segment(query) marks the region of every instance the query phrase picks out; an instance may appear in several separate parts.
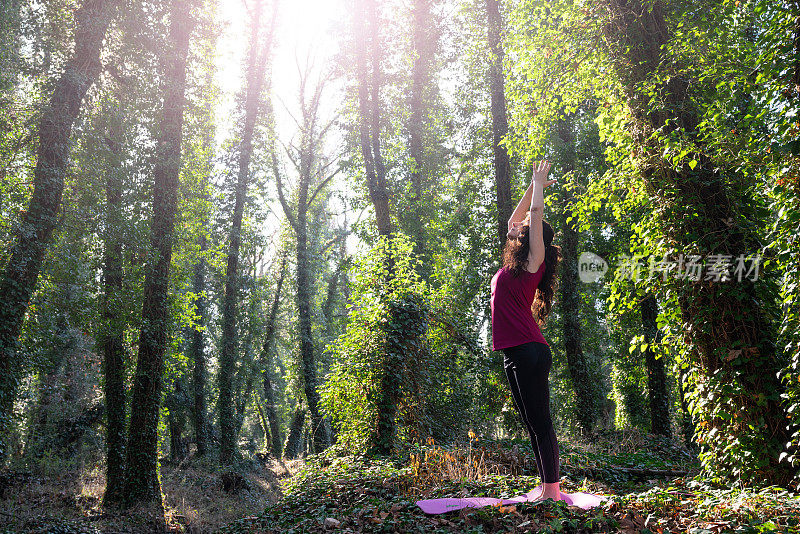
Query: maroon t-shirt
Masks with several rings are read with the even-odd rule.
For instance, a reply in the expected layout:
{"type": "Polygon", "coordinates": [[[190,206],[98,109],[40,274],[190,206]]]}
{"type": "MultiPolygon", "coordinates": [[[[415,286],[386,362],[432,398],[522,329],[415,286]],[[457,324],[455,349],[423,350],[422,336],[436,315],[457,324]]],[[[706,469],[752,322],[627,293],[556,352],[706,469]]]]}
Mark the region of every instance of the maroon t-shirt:
{"type": "Polygon", "coordinates": [[[535,274],[523,269],[517,278],[504,267],[498,270],[491,282],[492,342],[495,351],[529,342],[535,341],[547,344],[536,321],[534,320],[531,308],[536,292],[537,287],[544,273],[545,265],[544,260],[535,274]]]}

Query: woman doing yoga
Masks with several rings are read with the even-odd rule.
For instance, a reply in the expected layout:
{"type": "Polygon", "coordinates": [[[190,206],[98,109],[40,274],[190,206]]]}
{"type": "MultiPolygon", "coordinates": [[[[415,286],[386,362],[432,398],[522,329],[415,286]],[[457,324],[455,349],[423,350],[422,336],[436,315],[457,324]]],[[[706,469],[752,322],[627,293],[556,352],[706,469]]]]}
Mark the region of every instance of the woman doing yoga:
{"type": "Polygon", "coordinates": [[[543,161],[536,164],[531,183],[509,220],[507,239],[503,252],[503,265],[491,280],[491,301],[493,350],[501,350],[504,354],[504,370],[509,383],[514,404],[530,436],[537,466],[543,485],[542,499],[564,500],[559,486],[559,450],[550,414],[548,378],[552,363],[552,353],[539,328],[550,311],[556,282],[556,269],[561,258],[560,247],[552,245],[554,234],[552,227],[542,220],[544,204],[543,190],[556,181],[547,179],[551,163],[543,161]]]}

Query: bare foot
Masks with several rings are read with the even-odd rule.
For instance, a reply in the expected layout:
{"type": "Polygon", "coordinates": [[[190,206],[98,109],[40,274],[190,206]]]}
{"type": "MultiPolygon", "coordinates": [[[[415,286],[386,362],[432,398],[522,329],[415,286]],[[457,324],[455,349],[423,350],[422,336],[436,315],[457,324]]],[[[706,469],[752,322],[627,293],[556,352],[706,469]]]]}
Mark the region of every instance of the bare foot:
{"type": "Polygon", "coordinates": [[[566,495],[560,490],[559,483],[555,482],[556,483],[547,483],[543,484],[543,491],[541,495],[538,499],[539,500],[553,499],[554,501],[565,500],[566,495]]]}
{"type": "Polygon", "coordinates": [[[559,491],[558,499],[554,494],[550,494],[545,496],[543,491],[539,491],[541,492],[537,492],[537,496],[535,500],[539,501],[548,499],[552,499],[556,501],[564,501],[571,505],[572,499],[570,495],[562,491],[559,491]]]}
{"type": "Polygon", "coordinates": [[[561,500],[565,500],[565,494],[560,491],[558,495],[551,493],[546,495],[543,491],[538,493],[537,497],[535,499],[536,501],[540,501],[548,499],[552,499],[556,501],[561,500]]]}
{"type": "Polygon", "coordinates": [[[535,500],[540,500],[543,494],[544,490],[542,486],[538,486],[532,490],[527,494],[529,498],[529,500],[535,501],[535,500]]]}

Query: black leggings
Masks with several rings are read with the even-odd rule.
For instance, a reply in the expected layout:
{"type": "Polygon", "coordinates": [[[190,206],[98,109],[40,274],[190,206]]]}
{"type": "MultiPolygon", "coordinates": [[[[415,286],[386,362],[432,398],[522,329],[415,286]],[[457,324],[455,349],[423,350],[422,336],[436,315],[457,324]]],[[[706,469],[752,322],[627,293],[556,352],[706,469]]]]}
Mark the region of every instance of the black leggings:
{"type": "Polygon", "coordinates": [[[509,383],[515,407],[520,415],[530,436],[539,474],[544,483],[552,483],[559,482],[559,452],[550,412],[549,374],[552,364],[552,355],[548,345],[540,342],[531,342],[503,349],[505,373],[509,383]]]}

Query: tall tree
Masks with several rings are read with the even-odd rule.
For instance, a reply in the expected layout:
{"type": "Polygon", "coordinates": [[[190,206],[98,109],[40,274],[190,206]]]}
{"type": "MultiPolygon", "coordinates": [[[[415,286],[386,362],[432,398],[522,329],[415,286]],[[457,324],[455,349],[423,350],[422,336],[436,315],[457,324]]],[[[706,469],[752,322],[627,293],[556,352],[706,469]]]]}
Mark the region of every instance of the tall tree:
{"type": "Polygon", "coordinates": [[[426,222],[429,218],[431,200],[427,194],[432,171],[426,148],[426,133],[430,128],[432,108],[432,97],[436,90],[433,73],[434,63],[439,41],[439,30],[433,10],[435,0],[416,0],[412,3],[411,24],[411,81],[408,102],[408,116],[406,128],[408,138],[409,172],[412,189],[411,208],[401,222],[406,230],[414,238],[417,255],[426,256],[427,248],[427,226],[426,222]]]}
{"type": "Polygon", "coordinates": [[[284,251],[281,256],[277,282],[272,302],[269,309],[261,353],[262,382],[271,442],[271,449],[274,457],[280,457],[282,453],[282,447],[280,431],[280,423],[276,407],[276,397],[272,377],[272,353],[277,325],[277,319],[280,302],[281,292],[286,272],[286,264],[287,256],[284,251]]]}
{"type": "Polygon", "coordinates": [[[317,254],[309,244],[309,227],[308,223],[309,209],[322,189],[327,185],[339,170],[329,171],[335,160],[327,160],[322,152],[324,138],[333,123],[319,124],[320,100],[327,80],[322,78],[313,90],[310,100],[306,101],[306,85],[309,74],[307,69],[300,81],[301,128],[299,145],[290,145],[287,150],[297,178],[294,207],[289,205],[276,155],[273,150],[274,170],[280,202],[294,232],[296,256],[296,300],[298,319],[302,376],[306,399],[312,427],[312,437],[315,451],[320,452],[329,442],[319,405],[320,399],[318,390],[317,363],[312,328],[312,299],[314,294],[311,257],[317,254]]]}
{"type": "Polygon", "coordinates": [[[353,15],[354,34],[356,43],[356,65],[359,136],[369,195],[375,210],[376,220],[379,236],[389,236],[393,231],[385,166],[381,150],[381,101],[380,97],[382,81],[381,66],[381,45],[376,0],[356,0],[353,15]]]}
{"type": "Polygon", "coordinates": [[[159,137],[156,143],[157,156],[153,171],[154,179],[151,231],[151,246],[154,253],[146,271],[137,363],[134,380],[123,493],[124,505],[130,506],[138,502],[155,505],[163,517],[163,507],[160,484],[158,458],[158,427],[170,310],[168,299],[169,278],[181,161],[182,128],[184,115],[188,49],[195,22],[191,12],[195,2],[191,0],[176,0],[170,4],[169,31],[163,86],[163,106],[159,137]]]}
{"type": "Polygon", "coordinates": [[[302,433],[305,421],[306,411],[302,404],[298,403],[292,417],[286,442],[283,447],[284,457],[291,459],[297,458],[301,454],[302,446],[302,433]]]}
{"type": "Polygon", "coordinates": [[[235,454],[236,432],[233,410],[233,376],[238,349],[237,322],[237,297],[239,286],[239,252],[241,244],[242,221],[250,176],[254,131],[262,109],[262,97],[268,61],[270,57],[278,2],[274,2],[270,25],[266,32],[262,21],[264,0],[259,0],[255,3],[250,30],[250,46],[246,70],[247,81],[244,108],[244,121],[239,150],[237,181],[235,191],[235,201],[230,234],[223,305],[222,334],[219,377],[219,401],[221,440],[220,445],[220,462],[228,465],[235,454]]]}
{"type": "Polygon", "coordinates": [[[254,399],[252,392],[258,376],[257,365],[257,358],[254,354],[253,343],[257,327],[256,325],[260,301],[260,297],[257,291],[257,267],[259,260],[258,250],[253,247],[248,266],[250,270],[247,277],[242,276],[242,286],[249,286],[248,297],[249,306],[246,312],[247,324],[243,327],[244,335],[239,351],[240,357],[238,358],[240,363],[236,384],[234,388],[235,395],[234,400],[234,432],[238,437],[242,428],[248,405],[254,399]]]}
{"type": "Polygon", "coordinates": [[[207,405],[205,391],[207,379],[207,371],[205,353],[205,342],[203,329],[207,321],[207,306],[205,294],[206,286],[205,281],[206,261],[205,256],[208,246],[208,238],[205,232],[209,221],[204,221],[202,233],[200,240],[200,257],[194,268],[193,285],[192,290],[197,296],[195,302],[195,313],[197,317],[197,327],[191,330],[191,337],[190,352],[193,365],[193,400],[192,415],[198,456],[205,456],[208,451],[208,436],[207,405]]]}
{"type": "MultiPolygon", "coordinates": [[[[191,391],[193,398],[191,413],[198,456],[205,456],[208,452],[209,423],[207,413],[207,401],[206,394],[207,374],[205,331],[208,320],[208,311],[206,277],[211,208],[210,177],[213,167],[212,157],[214,140],[212,122],[214,101],[212,96],[204,101],[203,110],[205,127],[200,138],[201,148],[204,158],[201,169],[200,188],[201,210],[198,215],[199,223],[199,254],[195,264],[192,280],[192,291],[196,297],[194,302],[195,308],[196,326],[190,330],[189,356],[193,365],[191,391]]],[[[207,94],[213,95],[213,70],[208,70],[203,88],[207,94]]]]}
{"type": "MultiPolygon", "coordinates": [[[[640,170],[659,206],[659,231],[679,252],[709,254],[713,252],[743,259],[759,248],[754,222],[760,219],[750,195],[744,195],[746,177],[730,163],[716,158],[702,129],[702,102],[712,78],[705,77],[703,83],[694,83],[683,60],[667,56],[674,34],[674,21],[682,18],[679,5],[633,0],[605,0],[596,6],[604,28],[602,41],[616,79],[621,83],[631,115],[633,140],[650,157],[640,170]],[[690,144],[693,160],[678,165],[664,156],[670,139],[681,139],[690,144]]],[[[734,284],[703,280],[684,280],[676,289],[688,345],[690,395],[705,399],[693,405],[693,414],[698,418],[696,437],[705,451],[703,464],[724,478],[776,483],[788,480],[793,474],[779,459],[788,440],[785,412],[780,402],[784,387],[776,377],[783,364],[774,342],[776,335],[770,301],[762,296],[771,292],[770,279],[745,278],[734,284]],[[735,384],[735,396],[716,393],[735,384]]]]}
{"type": "Polygon", "coordinates": [[[75,26],[75,44],[74,49],[53,89],[50,100],[40,119],[38,132],[39,141],[34,172],[34,189],[28,208],[25,212],[4,273],[0,282],[0,464],[4,462],[7,451],[4,441],[12,419],[22,364],[16,352],[16,346],[27,308],[37,282],[43,259],[58,219],[64,185],[64,177],[69,164],[71,131],[87,90],[97,79],[101,69],[100,52],[103,41],[118,4],[117,0],[87,0],[74,12],[75,26]]]}
{"type": "Polygon", "coordinates": [[[185,427],[186,419],[186,409],[189,405],[189,398],[183,386],[183,378],[178,375],[172,377],[172,386],[168,388],[168,392],[165,396],[165,404],[168,413],[167,418],[167,425],[169,433],[170,451],[170,461],[177,465],[188,453],[188,448],[183,437],[183,431],[185,427]]]}
{"type": "Polygon", "coordinates": [[[505,84],[503,67],[504,51],[502,39],[503,31],[502,17],[500,7],[500,0],[485,0],[487,19],[487,36],[490,52],[488,73],[491,97],[491,109],[497,216],[499,242],[501,245],[505,242],[508,229],[507,225],[513,211],[511,195],[511,165],[508,151],[503,141],[508,132],[508,124],[505,93],[505,84]]]}
{"type": "Polygon", "coordinates": [[[107,463],[104,502],[120,501],[124,482],[125,434],[127,418],[126,407],[124,362],[125,353],[124,344],[125,322],[120,310],[123,286],[123,276],[122,237],[120,231],[123,215],[122,199],[123,195],[122,167],[121,163],[123,135],[119,114],[112,105],[103,110],[103,116],[108,117],[109,123],[105,137],[107,151],[106,166],[106,216],[104,234],[104,258],[103,269],[104,291],[102,302],[100,344],[103,357],[104,389],[107,416],[106,437],[107,463]]]}
{"type": "MultiPolygon", "coordinates": [[[[563,260],[559,275],[560,279],[559,283],[562,320],[562,335],[564,339],[565,351],[570,375],[577,400],[577,417],[582,430],[588,433],[593,430],[597,409],[595,400],[594,385],[582,347],[581,306],[581,297],[579,289],[578,264],[578,252],[579,234],[575,217],[571,222],[571,203],[575,201],[571,187],[564,187],[564,195],[565,214],[561,246],[563,260]]],[[[561,168],[565,176],[571,178],[574,187],[576,166],[576,143],[572,120],[569,116],[558,121],[557,132],[561,145],[561,168]]]]}
{"type": "MultiPolygon", "coordinates": [[[[384,161],[381,152],[381,97],[382,75],[381,69],[382,49],[377,0],[356,0],[353,17],[356,52],[356,74],[358,98],[358,112],[359,135],[369,194],[375,211],[379,236],[388,239],[393,231],[384,161]]],[[[382,378],[378,393],[378,419],[375,435],[371,438],[373,452],[388,454],[392,451],[396,426],[395,417],[400,397],[400,351],[387,346],[385,361],[383,365],[382,378]]],[[[386,254],[389,263],[384,284],[388,284],[394,276],[394,267],[391,254],[386,254]]]]}
{"type": "Polygon", "coordinates": [[[774,131],[784,133],[776,139],[766,129],[762,133],[762,146],[753,148],[762,155],[766,143],[779,150],[767,150],[774,154],[773,167],[779,176],[775,188],[781,201],[776,207],[778,232],[774,243],[783,251],[785,270],[782,287],[783,312],[779,342],[790,356],[790,361],[780,375],[786,385],[787,411],[792,414],[791,443],[787,443],[786,460],[796,467],[800,466],[800,339],[796,335],[800,328],[800,259],[800,242],[797,238],[797,229],[800,224],[800,132],[796,126],[797,117],[800,112],[800,0],[781,2],[761,0],[751,5],[755,12],[761,12],[760,20],[769,22],[757,32],[751,28],[761,54],[757,79],[751,76],[755,91],[765,92],[771,102],[770,108],[777,111],[774,131]],[[761,83],[762,76],[768,83],[761,83]]]}
{"type": "Polygon", "coordinates": [[[335,310],[334,306],[339,288],[342,284],[342,279],[348,264],[348,258],[346,250],[346,238],[347,232],[343,232],[338,238],[339,242],[338,262],[335,270],[330,276],[327,283],[327,289],[325,295],[325,299],[322,306],[322,313],[325,323],[326,334],[330,337],[334,335],[335,318],[334,314],[335,310]]]}

